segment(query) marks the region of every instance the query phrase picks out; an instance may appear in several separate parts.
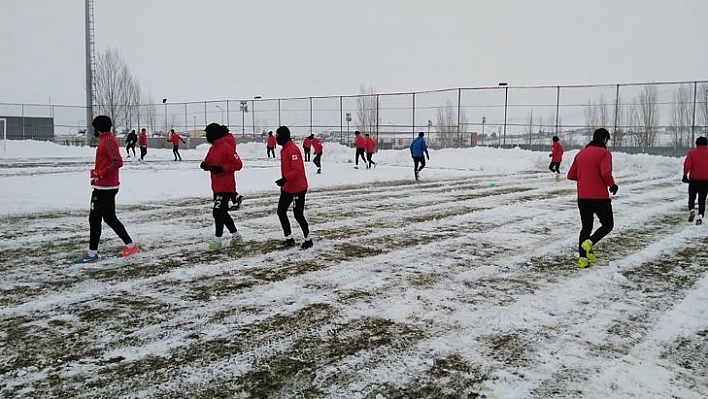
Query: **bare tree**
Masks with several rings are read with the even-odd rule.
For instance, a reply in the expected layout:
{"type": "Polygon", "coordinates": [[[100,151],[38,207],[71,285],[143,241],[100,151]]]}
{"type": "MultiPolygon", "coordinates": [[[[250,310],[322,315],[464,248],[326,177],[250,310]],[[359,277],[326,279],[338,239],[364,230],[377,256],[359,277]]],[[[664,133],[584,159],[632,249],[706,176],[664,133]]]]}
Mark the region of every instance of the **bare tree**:
{"type": "Polygon", "coordinates": [[[642,148],[647,148],[655,146],[657,131],[658,112],[657,97],[658,97],[655,85],[646,85],[635,103],[637,110],[638,126],[640,129],[637,133],[637,145],[642,148]]]}
{"type": "Polygon", "coordinates": [[[436,114],[436,133],[438,141],[442,147],[447,147],[451,146],[458,131],[457,126],[457,116],[453,105],[449,99],[443,107],[438,108],[436,114]]]}
{"type": "Polygon", "coordinates": [[[379,137],[375,137],[376,129],[379,123],[378,116],[378,99],[374,91],[373,87],[366,87],[362,84],[360,87],[361,95],[357,99],[357,107],[358,129],[363,134],[370,133],[376,141],[379,137]]]}
{"type": "MultiPolygon", "coordinates": [[[[699,123],[703,128],[703,133],[704,135],[708,133],[708,83],[704,83],[697,89],[698,91],[697,102],[696,106],[698,109],[698,118],[699,123]]],[[[693,145],[693,143],[690,144],[693,145]]]]}
{"type": "Polygon", "coordinates": [[[601,93],[597,102],[595,102],[591,99],[589,99],[584,112],[585,115],[586,125],[590,134],[599,127],[607,128],[609,124],[609,111],[608,104],[605,102],[604,95],[601,93]]]}
{"type": "Polygon", "coordinates": [[[528,144],[531,145],[533,144],[533,139],[534,123],[533,110],[532,108],[529,115],[528,130],[528,144]]]}
{"type": "Polygon", "coordinates": [[[132,124],[132,119],[140,99],[140,86],[130,72],[123,58],[117,50],[109,48],[97,55],[95,76],[94,77],[96,106],[99,112],[112,118],[114,132],[119,127],[126,127],[132,124]]]}
{"type": "Polygon", "coordinates": [[[674,147],[685,147],[690,145],[690,131],[692,123],[692,113],[693,109],[692,92],[691,88],[687,85],[681,84],[673,94],[673,100],[671,104],[671,116],[670,127],[672,134],[672,143],[674,147]]]}

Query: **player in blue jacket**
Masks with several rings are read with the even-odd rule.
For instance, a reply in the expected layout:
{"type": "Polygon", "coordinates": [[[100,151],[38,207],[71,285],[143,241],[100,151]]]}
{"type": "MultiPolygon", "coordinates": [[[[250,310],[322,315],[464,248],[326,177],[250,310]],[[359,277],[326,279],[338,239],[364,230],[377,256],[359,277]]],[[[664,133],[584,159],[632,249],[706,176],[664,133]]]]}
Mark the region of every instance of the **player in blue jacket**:
{"type": "Polygon", "coordinates": [[[429,161],[429,156],[427,147],[426,143],[424,139],[424,132],[419,132],[418,137],[412,141],[410,147],[411,155],[413,159],[414,163],[414,169],[415,179],[419,181],[419,173],[426,165],[426,157],[429,161]],[[418,166],[420,163],[420,167],[418,166]]]}

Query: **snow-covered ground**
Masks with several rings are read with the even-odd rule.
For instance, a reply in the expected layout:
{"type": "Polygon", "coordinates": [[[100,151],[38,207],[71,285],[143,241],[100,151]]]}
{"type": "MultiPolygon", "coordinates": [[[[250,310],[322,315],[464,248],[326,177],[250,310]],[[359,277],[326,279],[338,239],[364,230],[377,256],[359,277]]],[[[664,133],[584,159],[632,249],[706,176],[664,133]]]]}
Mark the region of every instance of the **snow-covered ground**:
{"type": "MultiPolygon", "coordinates": [[[[616,229],[596,247],[599,263],[582,271],[574,267],[579,221],[572,181],[554,182],[547,153],[486,148],[432,151],[429,164],[416,184],[408,151],[381,151],[375,154],[377,169],[353,169],[353,149],[326,143],[321,176],[308,164],[309,189],[306,212],[316,245],[309,251],[276,251],[273,246],[283,237],[275,211],[278,195],[279,161],[265,159],[264,145],[238,145],[245,167],[237,176],[239,191],[247,197],[240,211],[231,212],[245,240],[240,247],[212,255],[203,251],[213,234],[209,174],[197,168],[208,147],[181,151],[184,162],[173,162],[171,151],[150,149],[145,164],[126,157],[117,201],[119,217],[143,250],[134,257],[73,266],[71,262],[88,244],[89,174],[95,149],[10,141],[0,159],[0,224],[0,397],[313,397],[374,398],[484,397],[493,398],[568,397],[705,398],[708,394],[708,229],[686,223],[686,185],[681,184],[682,159],[614,153],[614,171],[620,190],[613,202],[616,229]]],[[[112,253],[122,244],[106,225],[101,242],[102,253],[112,253]]],[[[566,172],[576,152],[566,153],[561,169],[566,172]]],[[[291,216],[297,242],[303,237],[291,216]]]]}

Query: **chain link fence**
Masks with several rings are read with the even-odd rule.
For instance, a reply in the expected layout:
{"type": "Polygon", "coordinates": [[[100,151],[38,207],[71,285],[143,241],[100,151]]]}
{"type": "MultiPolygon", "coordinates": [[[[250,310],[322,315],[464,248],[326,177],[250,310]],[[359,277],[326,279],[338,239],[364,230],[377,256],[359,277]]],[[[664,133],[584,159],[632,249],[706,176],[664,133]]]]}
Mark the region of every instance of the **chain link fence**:
{"type": "MultiPolygon", "coordinates": [[[[132,129],[146,128],[153,138],[164,137],[171,128],[193,139],[200,139],[207,123],[217,122],[228,126],[241,142],[265,140],[266,133],[282,125],[289,126],[295,137],[304,137],[312,133],[326,140],[348,145],[352,143],[355,130],[370,134],[378,143],[378,148],[406,148],[418,132],[425,132],[430,146],[434,148],[468,147],[479,145],[498,146],[547,147],[552,136],[557,135],[567,148],[585,145],[595,128],[605,127],[612,132],[612,147],[634,149],[633,152],[650,152],[656,148],[686,149],[693,146],[696,137],[708,134],[708,81],[687,81],[625,84],[555,86],[514,86],[503,83],[493,87],[461,88],[415,92],[389,93],[371,93],[341,96],[320,96],[272,99],[257,97],[251,99],[154,104],[130,106],[116,105],[113,117],[117,126],[117,134],[120,138],[132,129]]],[[[85,108],[81,106],[0,103],[0,118],[11,117],[26,119],[48,117],[53,119],[55,140],[61,142],[84,139],[85,108]]],[[[31,129],[23,122],[22,138],[33,138],[31,129]]]]}

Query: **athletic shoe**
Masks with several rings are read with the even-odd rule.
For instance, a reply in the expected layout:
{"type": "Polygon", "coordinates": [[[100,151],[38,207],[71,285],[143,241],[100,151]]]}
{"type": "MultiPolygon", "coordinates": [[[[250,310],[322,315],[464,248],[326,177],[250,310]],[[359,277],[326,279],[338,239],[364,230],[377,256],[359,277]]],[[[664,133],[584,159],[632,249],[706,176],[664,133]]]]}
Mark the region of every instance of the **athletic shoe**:
{"type": "Polygon", "coordinates": [[[579,257],[577,261],[577,267],[580,268],[585,268],[589,266],[589,262],[587,258],[583,257],[579,257]]]}
{"type": "Polygon", "coordinates": [[[696,219],[696,225],[702,225],[703,215],[698,215],[698,217],[696,219]]]}
{"type": "Polygon", "coordinates": [[[242,241],[242,236],[237,232],[231,236],[233,237],[229,243],[229,247],[235,247],[239,245],[243,240],[242,241]]]}
{"type": "Polygon", "coordinates": [[[240,206],[245,197],[244,196],[239,194],[233,200],[232,198],[233,204],[233,205],[228,208],[229,211],[236,210],[240,209],[240,206]]]}
{"type": "Polygon", "coordinates": [[[596,262],[598,258],[594,255],[593,250],[593,244],[591,240],[587,239],[581,245],[581,246],[586,252],[586,256],[588,261],[592,263],[596,262]]]}
{"type": "Polygon", "coordinates": [[[212,252],[220,250],[222,247],[222,243],[220,242],[214,241],[210,243],[207,249],[207,251],[212,252]]]}
{"type": "Polygon", "coordinates": [[[294,239],[293,238],[290,238],[286,239],[278,245],[279,246],[277,247],[282,249],[294,247],[295,243],[294,239]]]}
{"type": "Polygon", "coordinates": [[[419,180],[419,173],[417,170],[415,173],[415,180],[419,180]]]}
{"type": "Polygon", "coordinates": [[[321,174],[321,170],[322,169],[318,168],[316,173],[319,174],[321,174]]]}
{"type": "Polygon", "coordinates": [[[555,180],[557,183],[560,179],[560,176],[561,175],[557,174],[555,176],[555,180]]]}
{"type": "Polygon", "coordinates": [[[309,240],[306,240],[302,243],[300,248],[301,250],[305,250],[313,247],[313,242],[311,239],[307,239],[309,240]]]}
{"type": "Polygon", "coordinates": [[[689,214],[688,221],[690,223],[694,221],[695,215],[695,210],[691,209],[689,214]]]}
{"type": "Polygon", "coordinates": [[[126,257],[131,256],[139,252],[139,246],[137,245],[132,246],[134,247],[124,247],[122,251],[121,252],[121,257],[126,257]]]}
{"type": "Polygon", "coordinates": [[[358,169],[358,166],[355,166],[354,169],[358,169]]]}
{"type": "Polygon", "coordinates": [[[74,259],[73,263],[75,264],[88,263],[93,263],[98,261],[99,257],[97,253],[93,255],[89,255],[89,253],[87,252],[83,252],[79,258],[74,259]]]}

